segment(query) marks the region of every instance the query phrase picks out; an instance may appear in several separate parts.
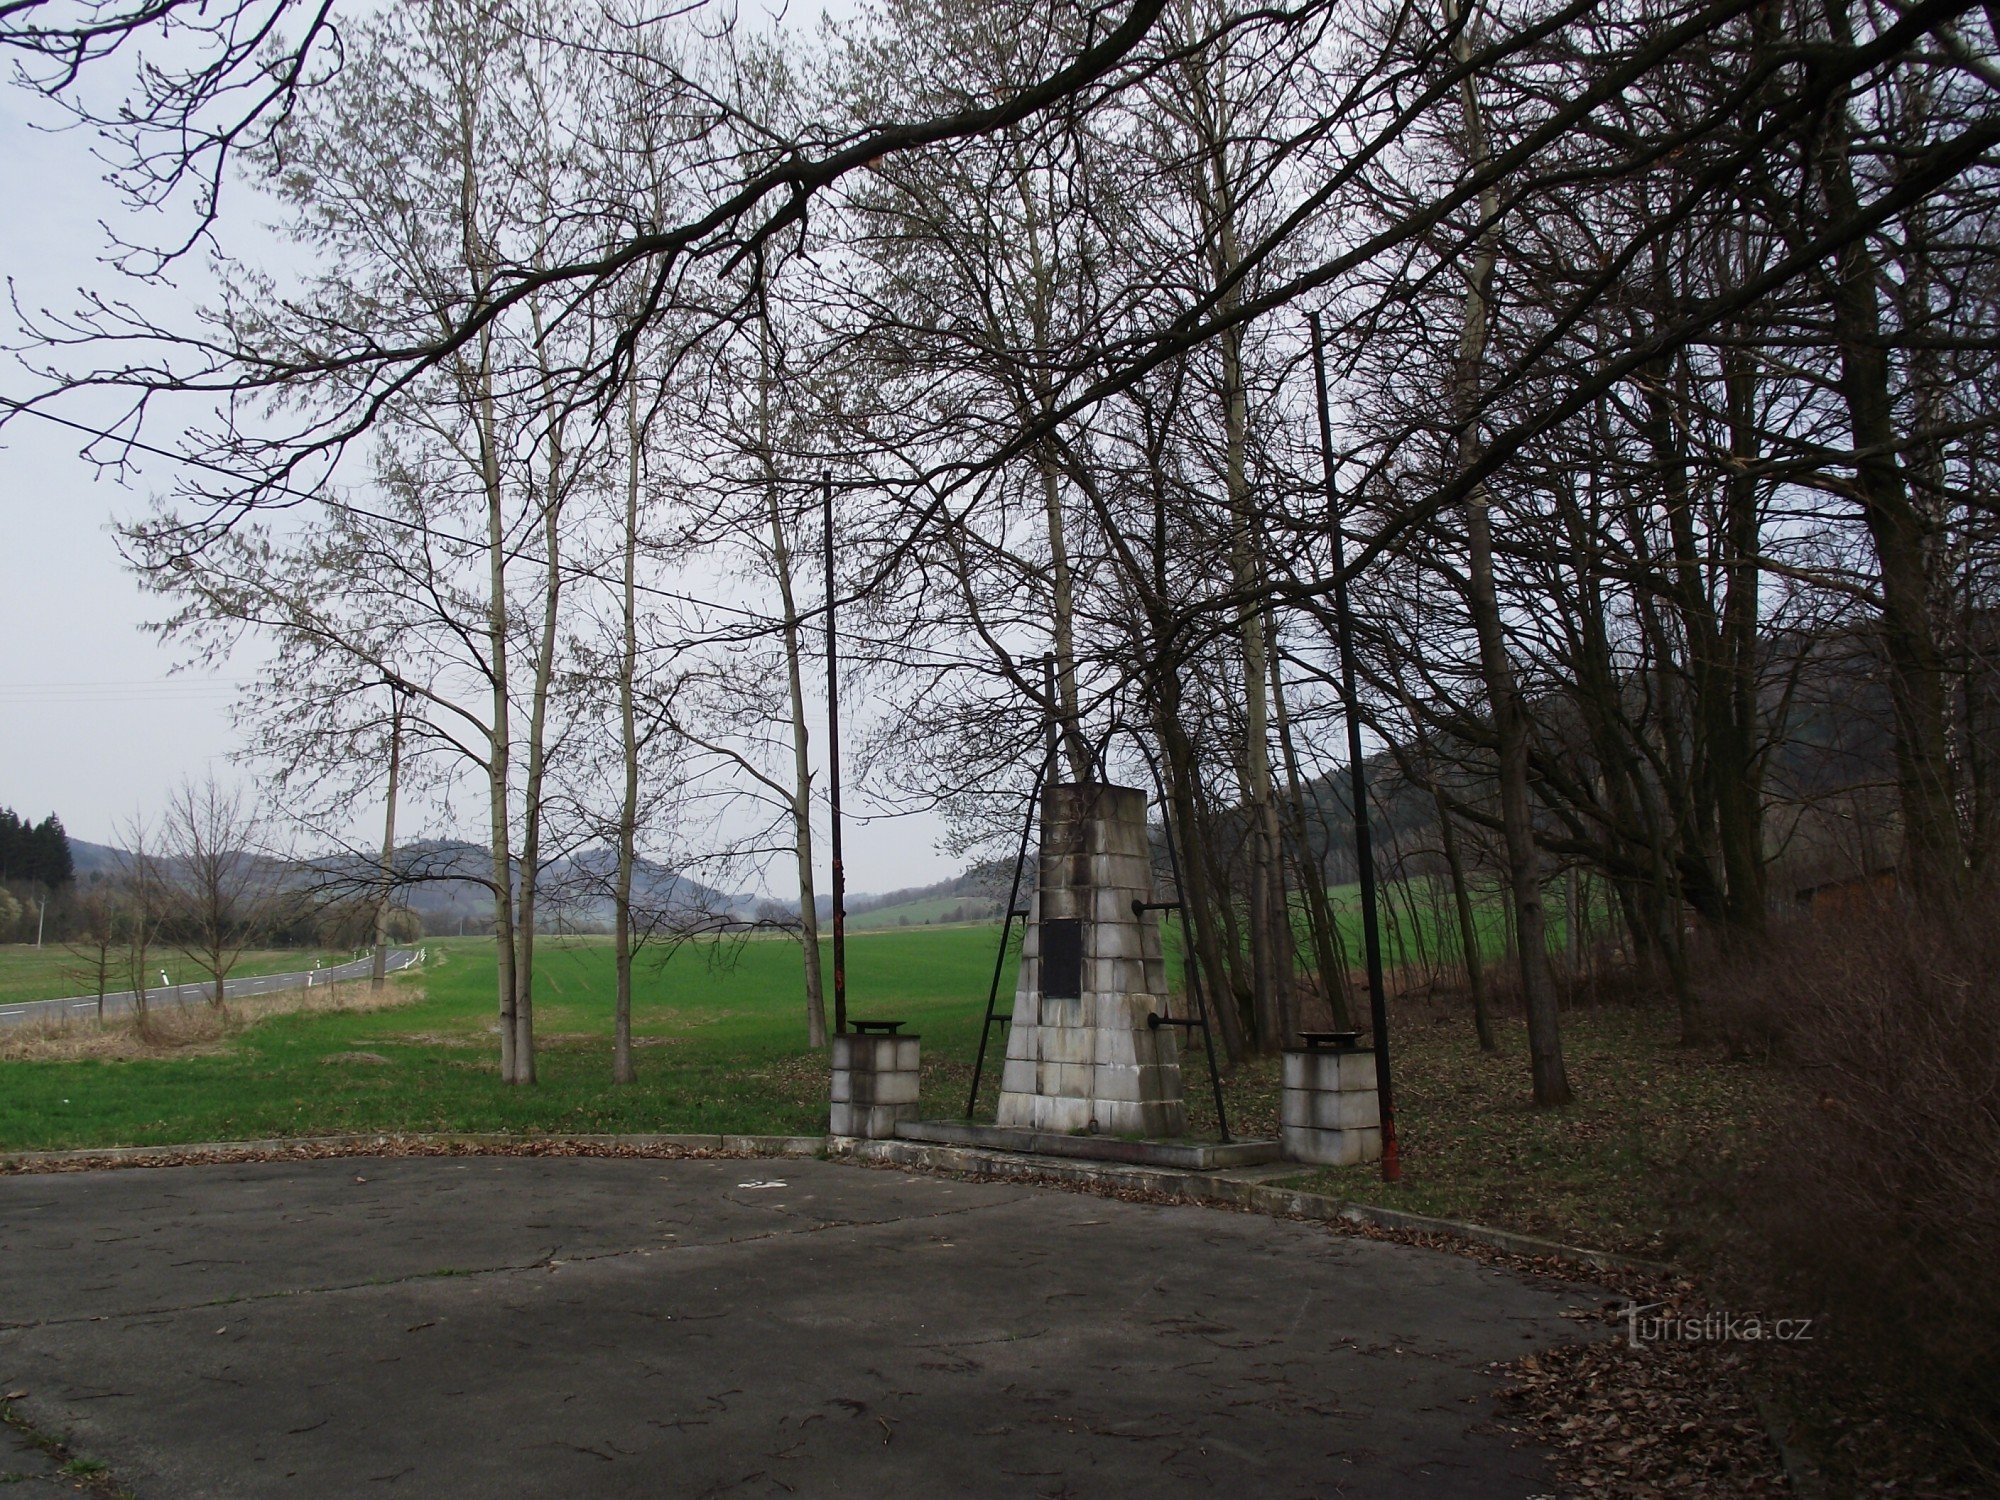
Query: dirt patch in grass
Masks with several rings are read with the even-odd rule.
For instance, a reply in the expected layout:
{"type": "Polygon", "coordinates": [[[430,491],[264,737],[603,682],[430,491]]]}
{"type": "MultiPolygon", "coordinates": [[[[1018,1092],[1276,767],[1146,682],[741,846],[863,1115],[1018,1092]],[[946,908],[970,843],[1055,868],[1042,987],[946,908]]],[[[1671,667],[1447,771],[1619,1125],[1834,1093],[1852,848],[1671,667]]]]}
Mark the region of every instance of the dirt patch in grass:
{"type": "Polygon", "coordinates": [[[154,1007],[143,1020],[130,1012],[109,1016],[101,1023],[94,1019],[36,1022],[0,1031],[0,1060],[45,1062],[153,1060],[176,1057],[212,1056],[226,1052],[232,1040],[248,1027],[273,1016],[304,1013],[322,1014],[377,1010],[414,1004],[425,998],[423,988],[392,985],[378,993],[366,981],[290,991],[232,1001],[219,1008],[208,1004],[154,1007]]]}
{"type": "MultiPolygon", "coordinates": [[[[610,1040],[604,1033],[590,1032],[556,1032],[538,1034],[535,1043],[538,1052],[555,1051],[582,1051],[601,1052],[609,1050],[610,1040]]],[[[665,1048],[686,1045],[689,1039],[682,1036],[633,1036],[632,1043],[633,1049],[665,1048]]],[[[462,1041],[451,1045],[465,1045],[462,1041]]]]}
{"type": "Polygon", "coordinates": [[[421,1031],[411,1032],[386,1033],[375,1039],[383,1043],[455,1049],[488,1048],[492,1046],[490,1036],[465,1032],[446,1032],[421,1031]]]}

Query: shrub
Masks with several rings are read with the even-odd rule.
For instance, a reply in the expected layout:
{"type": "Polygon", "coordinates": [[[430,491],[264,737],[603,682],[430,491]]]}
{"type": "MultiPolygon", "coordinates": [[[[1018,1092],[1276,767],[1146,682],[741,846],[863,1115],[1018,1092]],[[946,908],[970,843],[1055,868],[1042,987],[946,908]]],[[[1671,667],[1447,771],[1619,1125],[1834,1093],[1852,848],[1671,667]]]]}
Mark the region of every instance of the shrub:
{"type": "Polygon", "coordinates": [[[1737,1288],[1821,1313],[1826,1334],[1810,1357],[1889,1401],[1900,1437],[1923,1441],[1985,1481],[2000,1475],[2000,1013],[2000,903],[1986,897],[1957,909],[1924,911],[1889,895],[1870,910],[1780,930],[1762,959],[1726,972],[1711,998],[1719,1021],[1737,1038],[1769,1051],[1797,1083],[1740,1193],[1724,1265],[1737,1288]]]}

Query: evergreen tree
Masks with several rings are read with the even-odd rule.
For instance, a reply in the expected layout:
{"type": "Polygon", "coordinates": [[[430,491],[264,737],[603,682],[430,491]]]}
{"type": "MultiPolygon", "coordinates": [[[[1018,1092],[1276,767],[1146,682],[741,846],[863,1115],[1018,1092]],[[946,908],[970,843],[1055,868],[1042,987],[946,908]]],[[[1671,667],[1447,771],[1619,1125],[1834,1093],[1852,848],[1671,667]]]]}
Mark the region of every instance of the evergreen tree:
{"type": "Polygon", "coordinates": [[[25,877],[27,827],[11,808],[0,808],[0,882],[25,877]]]}
{"type": "Polygon", "coordinates": [[[35,871],[34,877],[53,892],[73,884],[75,874],[73,853],[65,830],[58,816],[51,812],[33,831],[35,871]]]}
{"type": "Polygon", "coordinates": [[[52,892],[73,884],[75,872],[73,852],[65,830],[58,816],[51,813],[41,823],[31,825],[9,808],[0,808],[0,882],[30,882],[42,885],[52,892]]]}

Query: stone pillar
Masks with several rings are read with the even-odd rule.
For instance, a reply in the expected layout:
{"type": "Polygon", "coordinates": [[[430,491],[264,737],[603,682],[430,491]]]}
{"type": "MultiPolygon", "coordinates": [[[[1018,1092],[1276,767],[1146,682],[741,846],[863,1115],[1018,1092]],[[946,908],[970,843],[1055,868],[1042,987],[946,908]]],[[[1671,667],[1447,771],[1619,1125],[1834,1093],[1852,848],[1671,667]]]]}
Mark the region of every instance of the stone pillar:
{"type": "Polygon", "coordinates": [[[1151,1015],[1166,1012],[1166,978],[1156,913],[1132,908],[1153,899],[1145,794],[1137,789],[1089,783],[1052,785],[1044,791],[1038,885],[1029,907],[997,1120],[1002,1127],[1156,1137],[1184,1134],[1186,1118],[1176,1031],[1148,1025],[1151,1015]]]}
{"type": "Polygon", "coordinates": [[[1341,1166],[1380,1160],[1381,1134],[1375,1055],[1371,1048],[1310,1048],[1284,1052],[1281,1127],[1282,1152],[1285,1158],[1318,1165],[1341,1166]]]}
{"type": "Polygon", "coordinates": [[[894,1137],[897,1122],[917,1119],[919,1095],[919,1037],[839,1034],[830,1039],[832,1060],[830,1134],[880,1140],[894,1137]]]}

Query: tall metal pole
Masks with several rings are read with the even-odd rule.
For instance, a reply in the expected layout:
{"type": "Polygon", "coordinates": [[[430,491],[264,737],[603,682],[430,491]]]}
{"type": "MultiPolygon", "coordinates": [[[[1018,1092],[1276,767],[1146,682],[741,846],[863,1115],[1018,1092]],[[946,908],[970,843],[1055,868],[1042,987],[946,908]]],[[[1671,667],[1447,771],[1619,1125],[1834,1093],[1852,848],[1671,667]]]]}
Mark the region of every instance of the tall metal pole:
{"type": "Polygon", "coordinates": [[[842,850],[842,831],[837,642],[835,610],[834,527],[833,496],[830,471],[822,471],[822,487],[824,528],[823,555],[826,596],[826,674],[828,709],[828,745],[831,824],[830,828],[834,1017],[834,1034],[847,1032],[846,983],[844,960],[844,868],[842,850]]]}
{"type": "Polygon", "coordinates": [[[1353,644],[1353,624],[1345,572],[1344,537],[1336,489],[1323,331],[1317,312],[1310,316],[1318,417],[1331,539],[1336,624],[1350,765],[1356,859],[1361,888],[1363,931],[1380,1114],[1383,1181],[1398,1182],[1400,1174],[1372,842],[1362,750],[1353,644]]]}

